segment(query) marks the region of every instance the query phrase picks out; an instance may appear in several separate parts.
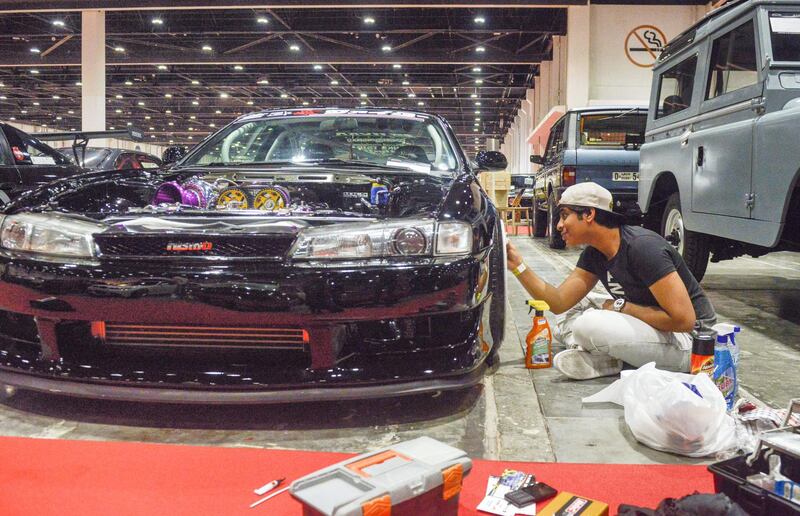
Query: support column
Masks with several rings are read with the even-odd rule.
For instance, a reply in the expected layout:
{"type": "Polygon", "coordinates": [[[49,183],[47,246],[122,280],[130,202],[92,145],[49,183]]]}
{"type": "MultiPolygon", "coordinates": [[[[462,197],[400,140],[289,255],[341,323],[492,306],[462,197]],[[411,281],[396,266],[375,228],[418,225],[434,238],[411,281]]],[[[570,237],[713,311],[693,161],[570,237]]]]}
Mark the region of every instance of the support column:
{"type": "MultiPolygon", "coordinates": [[[[87,10],[82,12],[82,22],[81,37],[82,49],[81,53],[82,111],[82,131],[106,131],[106,51],[105,10],[87,10]]],[[[102,142],[93,142],[97,145],[102,145],[102,142]]]]}
{"type": "Polygon", "coordinates": [[[590,43],[591,39],[590,28],[590,6],[568,7],[567,36],[567,75],[568,79],[566,87],[567,92],[566,99],[566,104],[568,108],[582,107],[588,104],[589,98],[591,76],[590,71],[590,43]]]}

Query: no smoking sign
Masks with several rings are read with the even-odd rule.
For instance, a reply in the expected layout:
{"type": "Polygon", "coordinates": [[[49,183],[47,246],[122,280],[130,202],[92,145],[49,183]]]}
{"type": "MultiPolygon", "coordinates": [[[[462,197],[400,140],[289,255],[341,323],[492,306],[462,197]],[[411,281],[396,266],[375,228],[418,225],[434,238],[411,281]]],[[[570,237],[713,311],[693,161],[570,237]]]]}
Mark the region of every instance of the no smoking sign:
{"type": "Polygon", "coordinates": [[[642,25],[632,30],[626,38],[625,45],[626,56],[634,65],[645,68],[650,68],[655,64],[656,60],[666,44],[666,37],[660,29],[651,25],[642,25]]]}

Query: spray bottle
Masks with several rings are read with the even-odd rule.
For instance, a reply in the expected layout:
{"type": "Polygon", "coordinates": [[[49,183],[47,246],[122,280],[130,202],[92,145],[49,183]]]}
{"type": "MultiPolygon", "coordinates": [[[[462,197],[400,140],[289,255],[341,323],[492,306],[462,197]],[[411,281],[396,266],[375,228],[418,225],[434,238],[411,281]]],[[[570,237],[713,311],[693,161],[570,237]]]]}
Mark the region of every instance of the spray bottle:
{"type": "Polygon", "coordinates": [[[526,368],[548,368],[552,366],[552,333],[547,320],[544,316],[544,311],[549,310],[549,306],[545,301],[539,300],[528,300],[529,312],[535,310],[532,327],[526,338],[526,345],[525,364],[526,368]]]}
{"type": "Polygon", "coordinates": [[[713,379],[715,383],[725,399],[728,410],[732,409],[736,398],[738,388],[737,371],[739,352],[735,342],[735,334],[741,330],[738,326],[722,323],[713,327],[718,333],[716,344],[714,350],[714,361],[715,365],[713,379]]]}
{"type": "Polygon", "coordinates": [[[704,326],[699,320],[692,331],[691,374],[707,374],[713,381],[714,367],[714,355],[717,332],[704,326]]]}

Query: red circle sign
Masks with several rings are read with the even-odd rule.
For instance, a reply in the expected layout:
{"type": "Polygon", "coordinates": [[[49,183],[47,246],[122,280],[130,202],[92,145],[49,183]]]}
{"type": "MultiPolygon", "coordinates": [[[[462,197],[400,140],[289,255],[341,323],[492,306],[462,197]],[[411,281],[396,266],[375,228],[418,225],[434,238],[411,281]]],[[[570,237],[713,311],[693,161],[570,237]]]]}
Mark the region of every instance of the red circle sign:
{"type": "Polygon", "coordinates": [[[652,67],[665,46],[667,41],[663,31],[656,27],[651,25],[642,25],[632,30],[626,38],[625,45],[625,52],[627,57],[634,65],[645,68],[652,67]]]}

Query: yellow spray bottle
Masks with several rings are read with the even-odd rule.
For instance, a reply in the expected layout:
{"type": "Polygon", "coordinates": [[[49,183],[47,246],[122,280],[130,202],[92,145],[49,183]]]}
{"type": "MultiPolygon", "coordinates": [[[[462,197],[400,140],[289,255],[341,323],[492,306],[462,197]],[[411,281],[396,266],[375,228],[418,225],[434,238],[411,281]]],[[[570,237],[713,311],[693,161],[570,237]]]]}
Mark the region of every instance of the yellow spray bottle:
{"type": "Polygon", "coordinates": [[[526,368],[548,368],[552,366],[552,333],[547,320],[544,316],[544,312],[550,308],[546,302],[541,300],[528,300],[529,312],[535,310],[532,327],[526,338],[526,345],[525,364],[526,368]]]}

